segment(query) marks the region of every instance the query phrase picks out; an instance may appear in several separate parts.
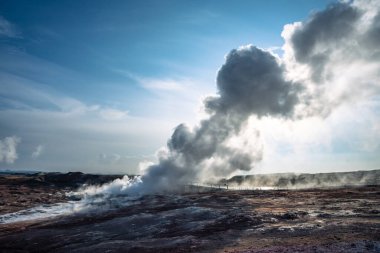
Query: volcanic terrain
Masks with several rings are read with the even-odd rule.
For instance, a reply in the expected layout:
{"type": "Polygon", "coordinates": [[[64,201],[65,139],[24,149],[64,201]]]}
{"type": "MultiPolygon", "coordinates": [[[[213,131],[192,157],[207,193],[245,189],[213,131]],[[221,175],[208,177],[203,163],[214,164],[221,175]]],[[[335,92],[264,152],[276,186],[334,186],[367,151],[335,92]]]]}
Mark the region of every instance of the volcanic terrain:
{"type": "MultiPolygon", "coordinates": [[[[43,219],[38,219],[0,224],[0,252],[380,252],[380,186],[356,186],[352,187],[321,188],[290,190],[231,190],[195,187],[187,187],[184,192],[176,194],[152,195],[134,197],[119,203],[115,199],[123,199],[126,196],[116,196],[114,200],[108,200],[111,204],[106,208],[94,208],[86,211],[43,219]]],[[[44,187],[25,184],[7,192],[7,203],[3,204],[2,213],[19,210],[33,203],[38,204],[66,201],[68,197],[64,195],[64,188],[54,185],[44,187]],[[30,192],[34,193],[20,196],[19,192],[30,192]],[[14,209],[15,202],[21,205],[14,209]],[[30,201],[23,202],[23,198],[30,201]]],[[[2,187],[6,187],[3,178],[2,187]]]]}

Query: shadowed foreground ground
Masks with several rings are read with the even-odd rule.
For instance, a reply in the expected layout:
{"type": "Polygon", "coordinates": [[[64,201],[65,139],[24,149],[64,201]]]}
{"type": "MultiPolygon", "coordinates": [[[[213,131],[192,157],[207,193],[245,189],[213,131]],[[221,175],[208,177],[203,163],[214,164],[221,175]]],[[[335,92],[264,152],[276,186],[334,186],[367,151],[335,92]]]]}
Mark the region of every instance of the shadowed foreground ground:
{"type": "Polygon", "coordinates": [[[46,220],[8,224],[0,224],[0,252],[179,252],[380,252],[380,186],[332,189],[253,191],[223,191],[199,193],[195,192],[178,195],[164,195],[146,196],[133,200],[126,206],[114,210],[101,213],[89,213],[46,220]]]}

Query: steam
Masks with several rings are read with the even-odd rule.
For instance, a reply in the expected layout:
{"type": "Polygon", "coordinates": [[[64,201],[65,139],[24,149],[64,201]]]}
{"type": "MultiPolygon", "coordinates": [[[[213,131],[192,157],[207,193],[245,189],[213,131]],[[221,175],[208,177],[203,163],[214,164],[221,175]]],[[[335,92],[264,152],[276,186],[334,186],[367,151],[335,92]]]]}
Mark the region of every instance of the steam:
{"type": "Polygon", "coordinates": [[[102,198],[105,196],[110,196],[122,194],[127,193],[136,195],[139,192],[132,192],[131,189],[132,186],[141,184],[142,182],[140,177],[132,177],[124,176],[123,178],[119,178],[109,183],[106,183],[100,186],[93,185],[85,187],[79,191],[70,193],[70,195],[76,196],[81,198],[85,200],[85,203],[87,199],[91,199],[95,196],[102,198]]]}
{"type": "Polygon", "coordinates": [[[159,163],[150,167],[141,179],[144,184],[143,191],[169,190],[198,179],[201,174],[216,174],[210,166],[204,166],[210,159],[217,160],[223,164],[223,171],[228,174],[236,170],[250,170],[254,162],[261,159],[260,153],[250,154],[242,150],[226,145],[228,140],[234,136],[239,134],[243,126],[251,115],[255,115],[259,117],[271,115],[286,117],[292,114],[293,108],[297,101],[295,84],[284,80],[284,70],[273,55],[268,52],[252,46],[247,46],[232,51],[227,55],[225,63],[219,71],[217,76],[218,96],[205,98],[204,105],[210,117],[200,122],[198,126],[192,129],[183,124],[177,126],[168,142],[168,149],[166,154],[160,158],[159,163]]]}
{"type": "MultiPolygon", "coordinates": [[[[143,194],[170,192],[181,190],[184,185],[194,182],[228,177],[235,172],[252,170],[263,157],[263,145],[260,141],[260,131],[251,127],[251,123],[264,118],[279,118],[285,121],[294,121],[308,117],[328,117],[333,110],[342,105],[378,99],[380,94],[380,1],[358,0],[341,2],[329,6],[324,10],[313,14],[306,21],[285,25],[282,34],[285,42],[282,48],[284,53],[281,58],[271,52],[251,45],[240,47],[229,52],[217,75],[216,81],[218,92],[216,96],[207,97],[203,104],[208,117],[193,128],[182,123],[176,127],[167,143],[167,147],[158,152],[158,163],[142,168],[143,176],[133,178],[125,177],[103,185],[85,187],[72,194],[81,198],[80,203],[74,203],[70,210],[86,210],[94,205],[111,206],[128,205],[128,197],[143,194]]],[[[257,177],[247,178],[251,186],[267,180],[271,185],[293,186],[294,179],[309,186],[309,182],[320,184],[320,180],[334,183],[351,182],[351,177],[338,178],[334,175],[324,175],[316,177],[302,175],[298,176],[290,175],[283,177],[269,179],[257,177]]],[[[14,137],[7,137],[0,141],[0,162],[13,163],[17,158],[16,148],[21,139],[14,137]]],[[[120,156],[99,155],[101,161],[118,161],[120,156]]],[[[360,182],[368,182],[363,176],[360,182]]]]}
{"type": "Polygon", "coordinates": [[[282,35],[285,41],[283,48],[285,55],[281,58],[268,51],[249,45],[232,50],[226,57],[225,62],[219,71],[216,78],[218,91],[218,95],[204,99],[204,108],[209,116],[194,127],[179,124],[168,141],[165,152],[160,152],[158,163],[148,167],[139,180],[122,186],[120,181],[102,188],[105,191],[147,194],[154,192],[162,192],[180,189],[183,185],[195,181],[202,181],[205,177],[209,178],[225,177],[236,171],[249,171],[262,159],[263,147],[260,143],[260,131],[250,136],[250,145],[231,145],[235,141],[246,134],[249,118],[260,119],[264,117],[280,118],[290,121],[312,116],[326,117],[337,107],[345,103],[350,103],[366,99],[371,99],[380,95],[380,6],[376,1],[356,1],[352,3],[340,2],[329,6],[323,11],[315,13],[308,20],[284,26],[282,35]]]}
{"type": "Polygon", "coordinates": [[[345,172],[331,173],[309,174],[299,174],[289,173],[253,175],[239,176],[235,176],[227,180],[222,180],[222,183],[227,183],[231,189],[237,188],[248,189],[256,188],[283,189],[297,189],[318,188],[335,187],[352,186],[375,185],[379,185],[380,181],[380,170],[375,170],[373,171],[365,171],[345,172]]]}
{"type": "Polygon", "coordinates": [[[20,142],[21,141],[19,137],[13,136],[9,136],[11,137],[6,137],[2,140],[0,140],[0,162],[4,162],[9,164],[14,163],[15,159],[16,161],[18,157],[17,150],[17,146],[20,142]]]}
{"type": "Polygon", "coordinates": [[[331,5],[324,11],[315,13],[305,22],[299,22],[285,26],[282,35],[285,41],[283,61],[287,69],[287,77],[302,83],[304,90],[300,96],[300,102],[297,106],[295,114],[299,117],[304,117],[316,115],[326,117],[337,107],[346,103],[353,103],[364,100],[369,100],[379,95],[380,91],[380,50],[379,46],[380,40],[380,5],[378,1],[355,1],[352,3],[342,2],[331,5]]]}

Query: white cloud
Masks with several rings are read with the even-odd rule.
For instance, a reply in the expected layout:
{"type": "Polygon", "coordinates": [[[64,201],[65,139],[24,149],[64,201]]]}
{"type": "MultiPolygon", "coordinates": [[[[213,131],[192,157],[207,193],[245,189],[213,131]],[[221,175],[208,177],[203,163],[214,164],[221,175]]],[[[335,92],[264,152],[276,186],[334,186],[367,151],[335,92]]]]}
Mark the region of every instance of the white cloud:
{"type": "Polygon", "coordinates": [[[17,150],[17,146],[20,142],[21,140],[19,137],[15,136],[9,136],[11,137],[6,137],[2,140],[0,140],[0,162],[4,162],[10,164],[14,163],[17,159],[18,157],[17,150]]]}
{"type": "Polygon", "coordinates": [[[31,156],[33,159],[37,159],[43,152],[45,148],[43,145],[37,145],[31,156]]]}

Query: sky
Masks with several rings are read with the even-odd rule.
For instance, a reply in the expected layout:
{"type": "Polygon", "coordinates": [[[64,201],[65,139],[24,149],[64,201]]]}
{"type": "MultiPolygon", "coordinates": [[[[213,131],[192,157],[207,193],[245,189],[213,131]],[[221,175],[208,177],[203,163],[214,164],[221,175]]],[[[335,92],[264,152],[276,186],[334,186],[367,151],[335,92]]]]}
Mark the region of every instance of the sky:
{"type": "MultiPolygon", "coordinates": [[[[157,155],[167,143],[176,126],[184,122],[192,127],[205,117],[202,100],[206,97],[218,93],[216,79],[218,71],[226,60],[226,55],[233,49],[250,44],[268,51],[285,60],[284,26],[308,19],[309,15],[325,9],[332,1],[316,0],[268,1],[111,1],[35,1],[3,0],[0,4],[0,169],[55,171],[79,171],[95,173],[139,173],[148,164],[157,161],[157,155]]],[[[263,156],[250,170],[238,173],[309,172],[348,171],[362,169],[377,169],[380,162],[380,109],[378,97],[373,95],[337,106],[331,113],[290,121],[268,117],[254,119],[241,138],[252,140],[254,146],[263,147],[263,156]],[[260,140],[251,137],[260,129],[260,140]]]]}

